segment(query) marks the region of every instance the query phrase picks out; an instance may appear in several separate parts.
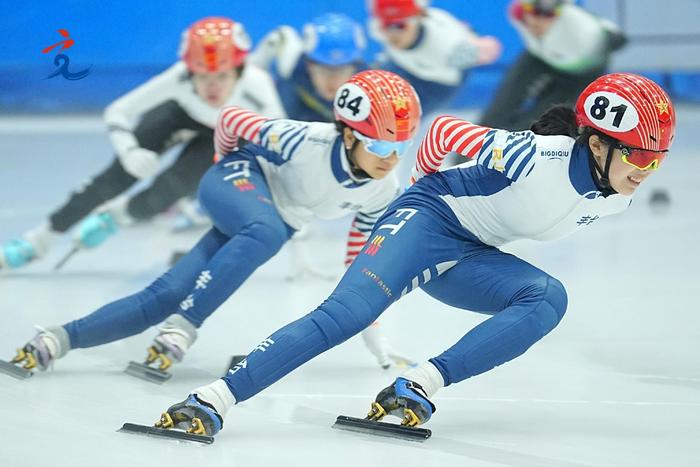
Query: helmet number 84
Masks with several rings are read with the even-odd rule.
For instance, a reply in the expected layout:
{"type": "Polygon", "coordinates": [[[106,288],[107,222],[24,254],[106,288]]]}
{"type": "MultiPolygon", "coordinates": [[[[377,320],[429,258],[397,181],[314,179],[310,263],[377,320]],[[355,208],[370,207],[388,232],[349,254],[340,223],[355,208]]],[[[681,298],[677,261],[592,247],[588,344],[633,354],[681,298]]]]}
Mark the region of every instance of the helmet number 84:
{"type": "Polygon", "coordinates": [[[585,111],[590,119],[598,125],[602,129],[614,132],[625,132],[633,129],[639,124],[639,116],[634,106],[622,96],[608,92],[603,91],[594,93],[587,98],[584,105],[585,111]]]}
{"type": "Polygon", "coordinates": [[[350,91],[346,88],[341,91],[338,97],[337,106],[342,109],[346,108],[352,112],[353,116],[357,116],[360,111],[360,105],[362,101],[362,96],[357,96],[349,100],[350,91]]]}
{"type": "Polygon", "coordinates": [[[334,104],[335,111],[337,115],[344,119],[355,122],[360,122],[366,120],[370,113],[370,99],[366,92],[360,87],[352,83],[346,83],[338,90],[334,104]]]}

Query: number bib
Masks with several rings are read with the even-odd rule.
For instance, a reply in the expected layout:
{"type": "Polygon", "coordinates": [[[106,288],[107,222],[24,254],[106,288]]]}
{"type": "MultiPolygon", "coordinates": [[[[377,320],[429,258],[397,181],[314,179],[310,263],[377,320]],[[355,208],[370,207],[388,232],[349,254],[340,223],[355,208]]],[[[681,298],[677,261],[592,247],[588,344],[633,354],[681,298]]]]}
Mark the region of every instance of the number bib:
{"type": "Polygon", "coordinates": [[[357,122],[363,121],[367,119],[370,113],[370,101],[369,97],[363,89],[355,84],[351,83],[346,83],[337,91],[334,105],[335,110],[340,117],[347,120],[357,122]]]}
{"type": "Polygon", "coordinates": [[[600,91],[592,94],[585,99],[584,108],[587,117],[594,122],[602,129],[613,132],[626,132],[636,128],[639,123],[639,116],[637,111],[633,105],[623,97],[613,93],[604,91],[600,91]]]}

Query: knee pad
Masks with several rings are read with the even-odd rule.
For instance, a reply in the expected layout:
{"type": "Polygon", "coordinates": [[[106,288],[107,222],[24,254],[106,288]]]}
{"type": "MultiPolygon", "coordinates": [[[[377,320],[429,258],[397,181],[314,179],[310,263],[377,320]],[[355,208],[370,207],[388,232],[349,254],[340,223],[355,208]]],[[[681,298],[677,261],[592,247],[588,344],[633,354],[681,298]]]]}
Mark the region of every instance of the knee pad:
{"type": "Polygon", "coordinates": [[[541,301],[535,310],[542,335],[547,334],[559,324],[565,313],[568,301],[566,290],[561,282],[553,277],[547,277],[546,281],[543,287],[540,291],[541,297],[541,301]]]}
{"type": "Polygon", "coordinates": [[[281,248],[285,244],[289,237],[286,226],[276,218],[271,221],[265,219],[260,219],[249,224],[242,228],[236,235],[247,236],[256,241],[261,246],[257,253],[270,257],[274,256],[281,248]]]}
{"type": "Polygon", "coordinates": [[[364,330],[375,321],[383,309],[375,310],[367,300],[356,293],[348,291],[340,292],[336,291],[316,310],[310,315],[325,337],[329,348],[341,343],[364,330]]]}

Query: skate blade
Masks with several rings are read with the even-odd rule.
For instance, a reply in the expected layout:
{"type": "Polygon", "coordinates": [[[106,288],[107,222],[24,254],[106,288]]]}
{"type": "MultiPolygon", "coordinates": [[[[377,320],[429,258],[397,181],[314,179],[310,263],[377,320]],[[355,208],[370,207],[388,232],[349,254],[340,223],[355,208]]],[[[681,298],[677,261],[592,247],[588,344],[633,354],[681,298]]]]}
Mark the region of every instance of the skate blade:
{"type": "Polygon", "coordinates": [[[430,438],[432,434],[430,429],[410,427],[389,423],[375,421],[340,415],[337,419],[332,428],[343,430],[401,439],[413,441],[424,441],[430,438]]]}
{"type": "Polygon", "coordinates": [[[6,361],[0,360],[0,373],[4,373],[17,379],[25,379],[29,378],[33,376],[33,372],[11,363],[6,361]]]}
{"type": "Polygon", "coordinates": [[[138,362],[130,361],[124,372],[132,376],[157,384],[161,384],[169,380],[173,376],[171,374],[138,362]]]}
{"type": "Polygon", "coordinates": [[[155,437],[172,439],[184,441],[188,441],[206,444],[212,444],[214,441],[214,437],[206,435],[189,433],[179,430],[158,428],[151,426],[141,425],[130,423],[124,423],[122,427],[116,431],[132,434],[140,434],[155,437]]]}

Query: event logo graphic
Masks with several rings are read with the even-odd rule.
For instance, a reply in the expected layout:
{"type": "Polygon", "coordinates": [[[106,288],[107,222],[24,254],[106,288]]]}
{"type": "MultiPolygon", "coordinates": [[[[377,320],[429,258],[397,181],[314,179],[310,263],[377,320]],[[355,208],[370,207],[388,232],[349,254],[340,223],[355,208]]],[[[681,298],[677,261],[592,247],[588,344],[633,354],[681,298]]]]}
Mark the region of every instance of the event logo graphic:
{"type": "Polygon", "coordinates": [[[54,72],[47,76],[47,80],[61,74],[66,80],[79,80],[85,78],[90,72],[91,67],[74,73],[70,72],[68,68],[70,61],[67,55],[59,52],[61,52],[68,49],[74,45],[75,41],[70,38],[70,33],[65,29],[58,29],[58,33],[66,39],[43,49],[41,53],[46,54],[58,47],[61,47],[55,51],[59,54],[54,57],[54,65],[58,67],[54,72]]]}

